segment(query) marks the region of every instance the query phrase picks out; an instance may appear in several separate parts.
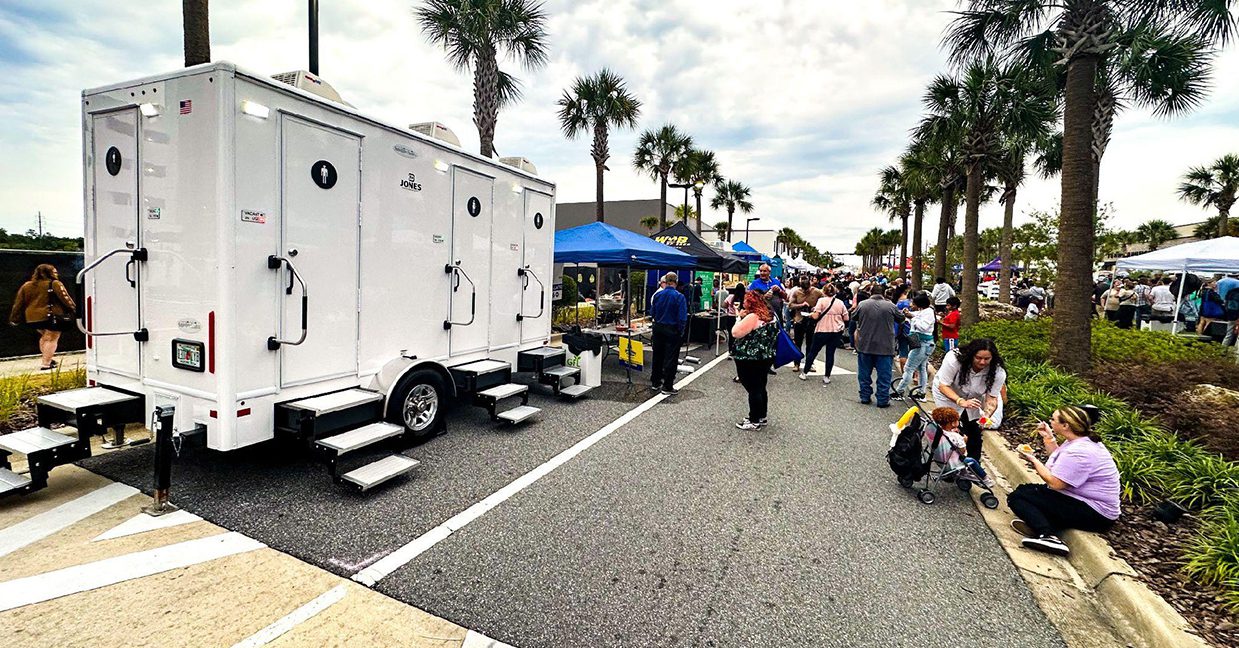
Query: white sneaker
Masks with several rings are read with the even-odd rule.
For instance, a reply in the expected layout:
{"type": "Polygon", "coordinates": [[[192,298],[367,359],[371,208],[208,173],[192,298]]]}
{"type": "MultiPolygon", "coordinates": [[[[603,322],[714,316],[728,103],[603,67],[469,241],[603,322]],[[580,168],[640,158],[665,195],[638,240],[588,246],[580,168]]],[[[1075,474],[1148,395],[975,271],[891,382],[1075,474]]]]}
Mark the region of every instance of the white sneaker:
{"type": "Polygon", "coordinates": [[[831,383],[831,381],[830,377],[826,376],[824,376],[822,380],[823,384],[826,385],[831,383]]]}
{"type": "Polygon", "coordinates": [[[1024,547],[1041,551],[1061,556],[1067,556],[1071,553],[1068,547],[1061,539],[1053,535],[1044,535],[1037,537],[1027,537],[1022,539],[1021,543],[1024,547]]]}
{"type": "Polygon", "coordinates": [[[761,428],[761,424],[749,421],[747,418],[735,424],[736,428],[743,430],[757,430],[761,428]]]}
{"type": "Polygon", "coordinates": [[[807,379],[807,374],[803,372],[802,372],[798,374],[798,379],[802,381],[808,380],[807,379]]]}

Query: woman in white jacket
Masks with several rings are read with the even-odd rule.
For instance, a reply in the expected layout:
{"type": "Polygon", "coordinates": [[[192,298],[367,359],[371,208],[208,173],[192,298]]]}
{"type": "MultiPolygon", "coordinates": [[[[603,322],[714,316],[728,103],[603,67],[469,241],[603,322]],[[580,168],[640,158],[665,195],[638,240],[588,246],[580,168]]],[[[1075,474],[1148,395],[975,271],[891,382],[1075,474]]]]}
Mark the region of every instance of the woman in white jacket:
{"type": "Polygon", "coordinates": [[[918,341],[920,345],[911,348],[901,381],[894,387],[892,396],[898,397],[912,394],[913,386],[913,376],[919,374],[919,392],[914,397],[922,399],[928,384],[928,359],[933,350],[933,333],[936,320],[929,296],[922,292],[912,299],[909,337],[914,345],[918,341]]]}

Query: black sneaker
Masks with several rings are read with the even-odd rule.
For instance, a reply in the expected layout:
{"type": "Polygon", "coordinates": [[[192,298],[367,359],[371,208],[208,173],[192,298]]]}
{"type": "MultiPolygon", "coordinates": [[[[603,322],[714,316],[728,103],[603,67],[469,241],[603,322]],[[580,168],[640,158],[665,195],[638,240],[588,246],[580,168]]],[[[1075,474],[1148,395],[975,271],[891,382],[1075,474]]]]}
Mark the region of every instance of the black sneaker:
{"type": "Polygon", "coordinates": [[[751,422],[746,418],[739,422],[734,425],[739,429],[748,431],[759,430],[761,426],[757,423],[751,422]]]}
{"type": "Polygon", "coordinates": [[[1069,555],[1070,551],[1067,545],[1055,535],[1042,535],[1037,537],[1027,537],[1022,539],[1021,543],[1024,547],[1064,557],[1069,555]]]}
{"type": "Polygon", "coordinates": [[[760,418],[755,424],[760,428],[765,428],[769,423],[767,418],[760,418]]]}
{"type": "Polygon", "coordinates": [[[661,388],[661,393],[665,395],[673,395],[678,394],[678,390],[673,386],[669,385],[661,388]]]}

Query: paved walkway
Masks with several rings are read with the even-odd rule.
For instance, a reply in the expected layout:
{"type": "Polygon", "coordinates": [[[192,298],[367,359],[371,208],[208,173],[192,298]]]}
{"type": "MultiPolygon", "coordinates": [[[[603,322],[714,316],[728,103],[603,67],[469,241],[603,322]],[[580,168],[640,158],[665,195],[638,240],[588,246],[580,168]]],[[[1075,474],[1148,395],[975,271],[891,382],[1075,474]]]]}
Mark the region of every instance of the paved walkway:
{"type": "MultiPolygon", "coordinates": [[[[342,577],[353,577],[347,589],[363,597],[378,592],[409,604],[404,613],[451,623],[518,646],[908,646],[976,640],[987,646],[1060,646],[1065,643],[1035,603],[1027,585],[968,497],[951,489],[928,507],[896,484],[883,459],[896,409],[881,410],[857,404],[855,375],[839,372],[832,385],[798,381],[788,369],[771,379],[771,427],[759,432],[741,432],[732,425],[742,414],[743,389],[731,382],[732,364],[725,359],[696,375],[675,397],[654,396],[648,389],[609,383],[585,400],[569,405],[536,395],[530,403],[547,407],[533,426],[496,426],[474,407],[454,411],[449,434],[404,452],[424,462],[415,477],[362,497],[333,486],[322,470],[288,450],[187,456],[175,467],[173,497],[185,509],[249,538],[342,577]]],[[[150,446],[140,446],[87,461],[87,467],[144,489],[150,478],[150,446]]],[[[247,566],[258,551],[230,557],[231,570],[213,575],[236,583],[217,595],[253,602],[261,593],[249,590],[247,566]]],[[[390,629],[384,615],[339,620],[361,623],[382,646],[390,629]]],[[[335,586],[334,577],[284,603],[281,615],[335,586]]],[[[854,356],[840,352],[840,369],[854,369],[854,356]]],[[[195,609],[168,603],[191,621],[195,609]]],[[[0,626],[24,612],[0,613],[0,626]]],[[[285,556],[297,568],[325,573],[285,556]]],[[[90,605],[92,619],[108,607],[90,605]]],[[[38,616],[17,620],[39,626],[38,616]]]]}
{"type": "MultiPolygon", "coordinates": [[[[9,359],[0,360],[0,377],[10,376],[31,373],[40,374],[41,357],[34,357],[9,359]]],[[[83,367],[85,362],[85,352],[80,351],[74,352],[58,353],[55,357],[63,370],[70,370],[83,367]]]]}

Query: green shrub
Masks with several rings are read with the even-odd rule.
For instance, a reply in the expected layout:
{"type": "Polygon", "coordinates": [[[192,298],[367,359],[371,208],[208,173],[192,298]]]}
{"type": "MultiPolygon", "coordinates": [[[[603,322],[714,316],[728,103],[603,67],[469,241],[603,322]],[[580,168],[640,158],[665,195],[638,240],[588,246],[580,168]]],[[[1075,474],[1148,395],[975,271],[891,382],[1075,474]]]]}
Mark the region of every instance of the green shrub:
{"type": "Polygon", "coordinates": [[[1196,536],[1185,549],[1183,571],[1198,581],[1218,587],[1222,590],[1224,601],[1231,610],[1239,610],[1239,496],[1232,494],[1223,505],[1213,507],[1202,515],[1203,520],[1196,536]]]}
{"type": "Polygon", "coordinates": [[[576,325],[579,320],[582,327],[594,325],[596,313],[595,305],[590,304],[581,304],[579,307],[579,319],[578,316],[578,308],[574,306],[559,307],[554,310],[552,324],[558,326],[571,326],[576,325]]]}
{"type": "MultiPolygon", "coordinates": [[[[1227,353],[1220,345],[1205,343],[1160,331],[1145,331],[1134,329],[1121,329],[1106,320],[1093,320],[1091,335],[1091,351],[1094,359],[1119,362],[1171,363],[1183,360],[1209,360],[1224,359],[1227,353]]],[[[975,324],[961,331],[961,344],[980,338],[992,338],[1007,362],[1021,361],[1035,363],[1043,362],[1048,358],[1051,321],[1048,317],[1032,321],[989,321],[975,324]]]]}
{"type": "Polygon", "coordinates": [[[579,298],[578,285],[574,277],[565,274],[561,276],[562,286],[560,299],[554,301],[554,305],[561,307],[574,305],[579,298]]]}

